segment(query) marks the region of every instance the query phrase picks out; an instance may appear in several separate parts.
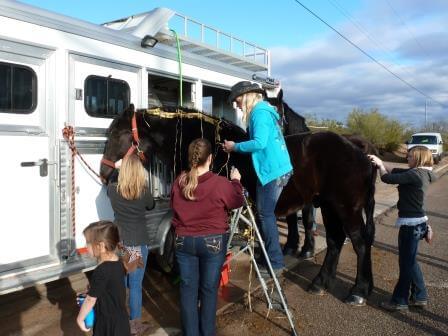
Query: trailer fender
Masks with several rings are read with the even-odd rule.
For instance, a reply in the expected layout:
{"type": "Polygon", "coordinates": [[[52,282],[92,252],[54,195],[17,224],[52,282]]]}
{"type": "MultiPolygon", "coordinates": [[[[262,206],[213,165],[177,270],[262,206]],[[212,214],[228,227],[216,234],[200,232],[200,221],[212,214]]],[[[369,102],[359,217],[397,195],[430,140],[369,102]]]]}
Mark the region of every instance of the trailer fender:
{"type": "Polygon", "coordinates": [[[159,248],[158,253],[159,255],[163,255],[165,251],[165,245],[167,237],[168,234],[171,228],[171,222],[173,215],[173,214],[172,210],[169,210],[163,217],[160,223],[157,233],[156,237],[156,241],[159,242],[159,248]]]}

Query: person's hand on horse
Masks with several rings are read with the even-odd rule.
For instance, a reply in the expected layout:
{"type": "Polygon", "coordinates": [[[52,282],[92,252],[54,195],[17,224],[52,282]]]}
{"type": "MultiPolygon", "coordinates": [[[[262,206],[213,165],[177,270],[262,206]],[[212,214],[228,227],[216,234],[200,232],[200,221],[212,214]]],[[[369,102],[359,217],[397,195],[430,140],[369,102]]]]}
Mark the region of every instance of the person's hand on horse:
{"type": "Polygon", "coordinates": [[[228,153],[232,152],[233,150],[234,152],[235,142],[233,141],[224,140],[224,142],[222,146],[223,150],[228,153]]]}
{"type": "Polygon", "coordinates": [[[368,155],[369,158],[375,166],[379,168],[383,166],[383,163],[381,159],[374,155],[368,155]]]}
{"type": "Polygon", "coordinates": [[[234,167],[232,167],[230,174],[230,178],[231,180],[236,179],[239,181],[241,179],[241,175],[238,169],[234,167]]]}

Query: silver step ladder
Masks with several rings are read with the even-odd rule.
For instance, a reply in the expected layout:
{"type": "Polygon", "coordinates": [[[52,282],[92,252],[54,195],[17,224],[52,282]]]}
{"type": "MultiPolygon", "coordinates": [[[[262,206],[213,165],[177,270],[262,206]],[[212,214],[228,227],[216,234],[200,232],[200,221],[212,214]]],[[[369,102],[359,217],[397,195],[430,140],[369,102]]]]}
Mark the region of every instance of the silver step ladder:
{"type": "MultiPolygon", "coordinates": [[[[267,253],[263,239],[257,226],[254,214],[248,201],[246,196],[244,196],[244,206],[234,211],[231,217],[230,228],[230,234],[227,247],[227,251],[231,246],[235,233],[239,233],[239,223],[241,222],[245,224],[249,229],[253,231],[266,261],[269,272],[273,280],[275,289],[281,302],[281,306],[288,319],[291,329],[291,335],[296,336],[298,335],[283,292],[277,277],[273,269],[267,253]]],[[[265,279],[261,275],[259,267],[256,261],[253,242],[250,240],[246,240],[241,248],[236,254],[232,255],[231,259],[235,258],[242,253],[249,252],[250,260],[254,267],[258,278],[267,301],[268,309],[277,309],[278,304],[273,304],[273,299],[269,294],[269,290],[265,279]]]]}

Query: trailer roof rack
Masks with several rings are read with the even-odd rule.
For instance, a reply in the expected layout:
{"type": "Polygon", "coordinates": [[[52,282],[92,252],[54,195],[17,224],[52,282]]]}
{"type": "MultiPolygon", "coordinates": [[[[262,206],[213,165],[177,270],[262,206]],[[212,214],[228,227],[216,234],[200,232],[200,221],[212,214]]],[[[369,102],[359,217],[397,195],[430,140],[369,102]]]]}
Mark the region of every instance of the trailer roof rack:
{"type": "Polygon", "coordinates": [[[268,50],[259,46],[224,32],[166,8],[157,8],[153,10],[102,24],[108,28],[131,34],[137,37],[142,38],[148,35],[155,37],[160,43],[174,47],[176,47],[176,40],[172,30],[176,31],[179,39],[182,51],[187,52],[239,67],[249,71],[255,72],[268,71],[270,64],[270,55],[268,50]]]}

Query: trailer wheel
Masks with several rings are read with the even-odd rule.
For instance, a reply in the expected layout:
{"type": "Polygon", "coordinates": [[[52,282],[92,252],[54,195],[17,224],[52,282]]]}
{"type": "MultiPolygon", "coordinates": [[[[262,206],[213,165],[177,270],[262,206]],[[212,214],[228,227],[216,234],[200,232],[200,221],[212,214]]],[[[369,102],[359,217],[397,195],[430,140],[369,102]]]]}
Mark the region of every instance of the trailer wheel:
{"type": "Polygon", "coordinates": [[[163,255],[157,254],[156,259],[157,263],[164,273],[169,274],[177,273],[176,267],[175,254],[175,233],[173,228],[171,227],[166,236],[165,243],[163,249],[163,255]]]}

